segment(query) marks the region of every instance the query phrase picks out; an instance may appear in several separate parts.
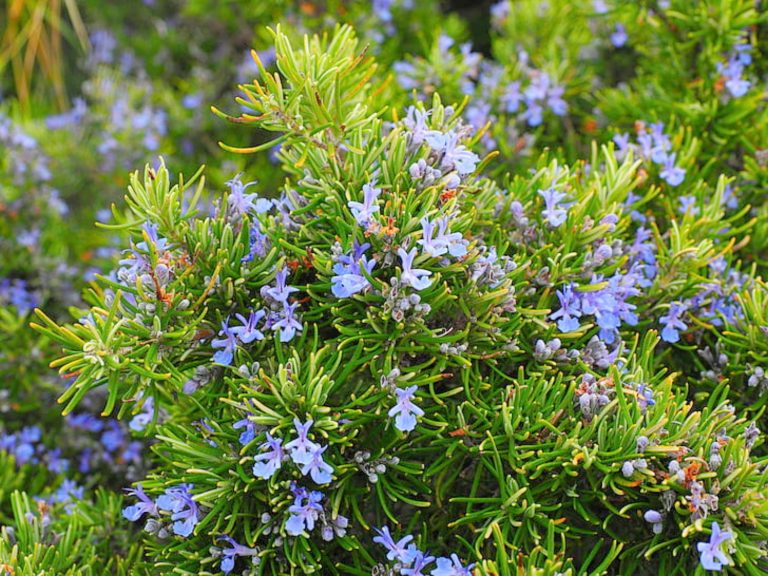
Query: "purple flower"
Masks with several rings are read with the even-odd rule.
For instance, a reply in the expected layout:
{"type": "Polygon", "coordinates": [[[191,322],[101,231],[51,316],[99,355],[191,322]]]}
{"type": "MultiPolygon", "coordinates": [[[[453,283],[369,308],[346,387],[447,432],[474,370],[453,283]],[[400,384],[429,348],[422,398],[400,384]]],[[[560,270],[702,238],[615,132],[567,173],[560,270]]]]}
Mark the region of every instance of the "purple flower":
{"type": "Polygon", "coordinates": [[[222,535],[217,539],[226,541],[232,548],[222,549],[221,571],[225,574],[229,574],[234,568],[235,560],[237,556],[245,557],[258,555],[258,549],[247,547],[238,543],[232,538],[226,535],[222,535]]]}
{"type": "Polygon", "coordinates": [[[49,503],[53,504],[60,503],[67,504],[65,508],[70,514],[74,503],[84,498],[84,487],[78,485],[74,480],[68,479],[64,479],[64,480],[57,490],[49,496],[49,503]]]}
{"type": "Polygon", "coordinates": [[[108,430],[103,433],[101,439],[101,443],[107,451],[107,452],[112,453],[118,450],[125,441],[125,434],[117,421],[111,420],[108,425],[108,430]]]}
{"type": "Polygon", "coordinates": [[[293,339],[296,333],[303,330],[303,326],[299,320],[295,317],[295,311],[298,306],[298,302],[291,304],[284,302],[284,306],[281,314],[276,321],[271,324],[271,328],[279,333],[279,341],[283,343],[288,342],[293,339]]]}
{"type": "Polygon", "coordinates": [[[699,209],[696,205],[697,200],[695,196],[691,195],[681,196],[678,198],[680,205],[677,211],[682,214],[686,214],[690,212],[692,215],[696,215],[699,213],[699,209]]]}
{"type": "Polygon", "coordinates": [[[565,116],[568,109],[568,105],[562,97],[564,93],[564,88],[561,86],[553,85],[549,91],[547,98],[547,103],[552,113],[558,116],[565,116]]]}
{"type": "Polygon", "coordinates": [[[264,337],[263,333],[257,328],[257,323],[265,316],[265,312],[262,310],[255,311],[251,310],[247,319],[239,313],[234,316],[242,323],[242,326],[235,327],[231,329],[232,333],[239,337],[240,341],[245,344],[249,344],[255,340],[262,340],[264,337]]]}
{"type": "Polygon", "coordinates": [[[580,325],[579,319],[582,313],[579,297],[573,290],[574,285],[571,283],[564,286],[562,291],[558,290],[557,293],[561,308],[549,315],[551,320],[558,320],[558,327],[563,333],[573,332],[579,329],[580,325]]]}
{"type": "Polygon", "coordinates": [[[660,173],[661,178],[665,180],[669,185],[675,187],[682,183],[685,177],[686,171],[683,169],[675,166],[676,154],[672,153],[667,156],[667,158],[663,168],[660,173]]]}
{"type": "Polygon", "coordinates": [[[436,561],[438,566],[431,571],[431,576],[472,576],[472,571],[475,564],[471,564],[466,567],[463,566],[459,558],[456,554],[451,554],[450,558],[439,557],[436,561]]]}
{"type": "Polygon", "coordinates": [[[66,472],[70,466],[70,460],[61,457],[62,451],[59,447],[48,452],[45,459],[46,459],[47,467],[52,473],[57,474],[66,472]]]}
{"type": "Polygon", "coordinates": [[[434,562],[435,558],[432,556],[428,556],[424,553],[420,551],[416,551],[411,560],[409,567],[402,567],[400,573],[404,576],[427,576],[423,571],[428,565],[434,562]]]}
{"type": "Polygon", "coordinates": [[[743,96],[747,93],[751,86],[751,82],[741,77],[745,71],[745,67],[753,61],[750,54],[751,46],[748,44],[741,44],[734,47],[736,51],[730,58],[726,65],[718,64],[718,70],[725,81],[725,86],[734,98],[738,98],[743,96]]]}
{"type": "Polygon", "coordinates": [[[149,397],[144,403],[141,411],[132,418],[129,424],[129,428],[134,431],[140,432],[146,429],[146,428],[152,420],[154,413],[154,401],[152,397],[149,397]]]}
{"type": "Polygon", "coordinates": [[[500,0],[490,7],[490,16],[492,25],[497,29],[501,29],[509,15],[511,10],[511,0],[500,0]]]}
{"type": "Polygon", "coordinates": [[[237,333],[228,326],[228,319],[222,322],[222,328],[218,334],[223,337],[218,339],[213,339],[211,344],[213,348],[222,348],[218,351],[213,355],[214,362],[225,365],[230,365],[233,359],[234,352],[237,346],[237,333]]]}
{"type": "Polygon", "coordinates": [[[231,180],[226,183],[230,190],[230,194],[228,198],[228,204],[231,215],[239,217],[251,212],[260,213],[264,213],[271,209],[272,205],[272,200],[259,198],[257,193],[246,194],[245,190],[257,182],[250,182],[244,185],[240,178],[241,174],[237,174],[231,180]]]}
{"type": "Polygon", "coordinates": [[[545,204],[545,209],[541,212],[547,222],[551,227],[556,228],[563,224],[566,220],[567,216],[567,205],[559,205],[567,196],[565,193],[557,191],[554,187],[544,190],[539,190],[538,192],[544,200],[545,204]]]}
{"type": "Polygon", "coordinates": [[[189,491],[193,486],[190,484],[181,484],[181,485],[167,489],[164,494],[157,498],[157,506],[160,510],[171,512],[171,519],[174,523],[172,529],[175,534],[184,537],[189,537],[198,521],[198,508],[189,491]]]}
{"type": "Polygon", "coordinates": [[[617,48],[623,47],[626,43],[628,39],[627,33],[625,27],[620,23],[615,26],[615,28],[610,37],[610,40],[613,46],[617,48]]]}
{"type": "Polygon", "coordinates": [[[480,160],[478,156],[459,143],[459,135],[456,131],[452,131],[445,133],[439,131],[433,130],[427,132],[425,138],[430,147],[434,150],[442,154],[441,164],[441,168],[447,171],[455,170],[461,175],[466,175],[472,173],[475,169],[480,160]]]}
{"type": "Polygon", "coordinates": [[[664,122],[657,122],[650,125],[651,130],[650,137],[651,137],[652,145],[650,152],[650,156],[652,161],[657,164],[666,164],[669,159],[668,152],[672,149],[672,144],[669,138],[664,132],[664,122]]]}
{"type": "Polygon", "coordinates": [[[370,276],[376,264],[375,260],[368,261],[364,253],[371,245],[367,243],[360,245],[355,241],[351,253],[337,257],[336,262],[333,267],[335,274],[332,278],[332,293],[338,298],[345,298],[362,291],[371,286],[371,284],[363,273],[365,270],[370,276]]]}
{"type": "Polygon", "coordinates": [[[262,295],[270,298],[279,303],[287,303],[290,294],[298,291],[298,289],[287,285],[286,283],[289,272],[287,268],[282,268],[277,272],[275,280],[276,282],[276,287],[268,286],[262,288],[262,295]]]}
{"type": "Polygon", "coordinates": [[[523,96],[520,89],[522,84],[518,81],[514,81],[507,86],[501,98],[502,105],[504,105],[507,112],[512,113],[516,112],[519,108],[520,104],[523,100],[523,96]]]}
{"type": "Polygon", "coordinates": [[[255,423],[250,420],[251,419],[247,417],[243,419],[234,423],[232,428],[236,429],[245,428],[245,430],[240,434],[239,439],[240,444],[244,446],[248,444],[255,439],[255,423]]]}
{"type": "Polygon", "coordinates": [[[417,421],[416,417],[424,415],[424,411],[412,402],[415,396],[415,393],[418,387],[414,385],[404,389],[399,388],[395,390],[397,397],[397,402],[395,406],[389,410],[388,415],[395,418],[395,427],[399,430],[405,432],[411,431],[415,428],[417,421]]]}
{"type": "Polygon", "coordinates": [[[425,140],[426,135],[429,130],[426,121],[430,113],[413,106],[409,106],[403,123],[409,131],[409,149],[417,149],[425,140]]]}
{"type": "Polygon", "coordinates": [[[447,253],[458,258],[466,255],[467,251],[466,247],[467,241],[463,239],[461,233],[452,233],[448,232],[448,222],[447,218],[440,218],[437,223],[439,229],[435,238],[433,236],[435,229],[435,224],[425,216],[421,221],[423,232],[423,238],[416,242],[422,245],[424,253],[434,257],[442,256],[447,253]]]}
{"type": "Polygon", "coordinates": [[[706,570],[721,571],[723,566],[731,563],[727,555],[721,550],[721,546],[725,543],[734,538],[730,531],[721,531],[717,522],[712,522],[711,534],[709,542],[698,542],[697,547],[700,554],[700,562],[702,567],[706,570]]]}
{"type": "Polygon", "coordinates": [[[645,414],[648,406],[654,406],[656,403],[653,397],[654,395],[653,390],[648,386],[644,384],[639,384],[637,387],[637,400],[642,414],[645,414]]]}
{"type": "Polygon", "coordinates": [[[8,304],[15,307],[19,315],[23,316],[38,305],[38,297],[33,291],[29,290],[27,282],[23,280],[17,279],[12,280],[5,278],[0,280],[0,305],[4,304],[8,304]]]}
{"type": "Polygon", "coordinates": [[[279,438],[275,439],[267,431],[266,436],[266,442],[259,446],[261,450],[267,449],[269,451],[256,455],[254,458],[253,474],[258,478],[267,479],[271,478],[277,471],[281,467],[281,463],[284,458],[284,453],[282,447],[282,439],[279,438]]]}
{"type": "Polygon", "coordinates": [[[387,526],[384,526],[380,529],[374,528],[378,535],[373,538],[373,542],[380,544],[387,549],[387,559],[391,561],[397,560],[406,563],[410,563],[409,555],[406,548],[407,544],[413,540],[413,536],[408,535],[396,542],[393,539],[387,526]]]}
{"type": "Polygon", "coordinates": [[[402,248],[398,248],[398,254],[402,261],[402,273],[400,279],[403,284],[409,286],[418,291],[422,290],[430,286],[431,282],[428,277],[432,274],[430,271],[412,268],[413,262],[418,253],[417,249],[414,248],[407,252],[402,248]]]}
{"type": "Polygon", "coordinates": [[[306,464],[311,458],[311,454],[321,446],[308,439],[308,432],[314,421],[310,420],[303,424],[298,418],[294,418],[294,426],[297,433],[298,437],[285,445],[285,450],[290,452],[290,457],[294,463],[302,465],[306,464]]]}
{"type": "Polygon", "coordinates": [[[266,256],[269,240],[268,236],[264,234],[258,221],[253,221],[249,230],[249,252],[241,258],[241,262],[248,262],[253,260],[256,255],[262,258],[266,256]]]}
{"type": "Polygon", "coordinates": [[[287,509],[291,514],[286,522],[285,527],[288,534],[292,536],[299,536],[305,531],[312,531],[323,507],[319,503],[323,497],[322,493],[317,491],[308,492],[305,488],[295,487],[292,489],[295,496],[294,504],[287,509]]]}
{"type": "Polygon", "coordinates": [[[671,303],[667,314],[661,317],[660,321],[664,326],[661,334],[662,338],[665,342],[672,343],[678,342],[680,338],[679,334],[679,330],[686,330],[688,326],[681,320],[681,316],[688,310],[688,305],[682,302],[671,303]]]}
{"type": "Polygon", "coordinates": [[[138,503],[127,507],[122,510],[122,515],[131,522],[136,521],[145,514],[149,514],[151,516],[158,516],[158,510],[157,506],[153,500],[149,498],[143,490],[142,486],[138,484],[135,489],[126,489],[127,495],[134,496],[139,499],[138,503]]]}
{"type": "Polygon", "coordinates": [[[526,99],[526,103],[527,107],[525,112],[521,116],[522,119],[527,121],[529,126],[534,127],[541,125],[543,121],[543,108],[536,100],[526,99]]]}
{"type": "Polygon", "coordinates": [[[48,116],[45,120],[46,127],[52,130],[56,130],[72,126],[76,126],[82,123],[88,111],[86,102],[82,98],[78,97],[73,100],[73,106],[69,111],[56,115],[48,116]]]}
{"type": "Polygon", "coordinates": [[[618,134],[614,135],[612,139],[617,148],[615,154],[615,155],[618,160],[622,160],[626,155],[632,146],[629,141],[629,134],[625,132],[626,133],[618,134]]]}
{"type": "Polygon", "coordinates": [[[352,201],[348,201],[348,206],[358,224],[364,227],[368,227],[370,221],[375,213],[379,212],[379,206],[375,203],[382,189],[374,187],[373,183],[368,183],[363,186],[363,191],[364,199],[363,203],[352,201]]]}
{"type": "Polygon", "coordinates": [[[324,461],[322,455],[329,446],[316,446],[312,451],[301,469],[301,473],[305,475],[309,474],[314,482],[318,484],[325,484],[330,483],[332,479],[333,467],[328,464],[324,461]]]}

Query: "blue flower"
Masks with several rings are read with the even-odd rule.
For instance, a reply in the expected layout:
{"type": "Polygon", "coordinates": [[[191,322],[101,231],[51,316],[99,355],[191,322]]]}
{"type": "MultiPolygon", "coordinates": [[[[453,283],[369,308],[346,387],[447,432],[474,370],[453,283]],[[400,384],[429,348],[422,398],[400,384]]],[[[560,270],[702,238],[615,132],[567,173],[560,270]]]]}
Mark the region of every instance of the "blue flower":
{"type": "Polygon", "coordinates": [[[426,121],[430,113],[413,106],[409,106],[407,110],[405,118],[402,123],[408,128],[409,148],[412,149],[418,148],[425,140],[426,135],[429,130],[426,121]]]}
{"type": "Polygon", "coordinates": [[[139,499],[139,503],[125,507],[122,511],[122,516],[131,521],[135,521],[142,517],[145,513],[151,516],[158,516],[158,510],[157,506],[153,500],[147,496],[140,484],[138,484],[135,489],[125,489],[128,495],[137,497],[139,499]]]}
{"type": "Polygon", "coordinates": [[[648,406],[654,406],[656,403],[653,397],[654,395],[653,390],[648,386],[644,384],[639,384],[636,389],[637,393],[637,400],[642,414],[645,414],[648,406]]]}
{"type": "Polygon", "coordinates": [[[285,445],[285,450],[290,452],[290,457],[294,463],[302,465],[306,464],[311,458],[311,454],[321,446],[308,439],[308,432],[314,421],[310,420],[303,424],[298,418],[294,418],[294,426],[297,433],[298,437],[285,445]]]}
{"type": "Polygon", "coordinates": [[[686,330],[688,326],[681,320],[681,316],[688,310],[688,305],[682,302],[671,303],[667,314],[661,317],[660,321],[664,326],[661,334],[662,338],[665,342],[672,343],[678,342],[680,338],[679,334],[679,330],[686,330]]]}
{"type": "Polygon", "coordinates": [[[257,328],[257,323],[265,316],[265,312],[262,310],[255,311],[251,310],[247,319],[239,313],[234,316],[242,323],[242,326],[235,327],[231,329],[232,333],[239,337],[240,341],[245,344],[249,344],[255,340],[262,340],[264,337],[263,333],[257,328]]]}
{"type": "Polygon", "coordinates": [[[245,430],[240,434],[239,439],[240,444],[244,446],[248,444],[255,439],[255,423],[250,420],[251,419],[247,417],[243,419],[234,423],[232,428],[236,429],[245,428],[245,430]]]}
{"type": "Polygon", "coordinates": [[[751,87],[751,82],[741,77],[745,71],[746,66],[752,62],[752,58],[750,52],[752,48],[749,44],[744,43],[734,46],[735,52],[731,54],[727,64],[718,63],[718,70],[725,81],[725,86],[733,97],[739,98],[745,95],[751,87]]]}
{"type": "Polygon", "coordinates": [[[730,559],[721,548],[723,544],[733,539],[733,534],[729,531],[721,531],[717,522],[713,522],[711,529],[711,534],[709,542],[698,542],[697,547],[700,554],[700,562],[702,567],[706,570],[721,571],[723,566],[731,564],[730,559]]]}
{"type": "Polygon", "coordinates": [[[271,200],[259,198],[257,193],[246,194],[245,190],[257,182],[250,182],[244,185],[240,178],[241,174],[237,174],[231,180],[226,183],[230,190],[230,194],[228,198],[228,204],[231,214],[235,216],[242,216],[251,212],[260,213],[268,212],[273,205],[271,200]]]}
{"type": "Polygon", "coordinates": [[[439,229],[435,238],[433,236],[435,229],[435,224],[425,216],[421,221],[423,236],[417,243],[422,245],[423,252],[433,257],[438,257],[447,253],[457,258],[466,255],[467,251],[466,247],[467,241],[463,239],[460,233],[450,233],[448,230],[448,222],[447,218],[441,218],[436,222],[439,229]]]}
{"type": "Polygon", "coordinates": [[[74,480],[68,479],[64,479],[64,480],[57,490],[49,497],[49,503],[53,504],[60,503],[66,504],[65,509],[71,513],[73,505],[79,500],[82,500],[84,496],[84,487],[78,485],[74,480]]]}
{"type": "Polygon", "coordinates": [[[118,450],[125,441],[125,434],[123,430],[120,426],[117,421],[111,420],[108,425],[108,430],[103,433],[101,439],[101,444],[103,445],[107,452],[112,453],[118,450]]]}
{"type": "Polygon", "coordinates": [[[580,323],[578,319],[582,315],[579,296],[573,290],[574,285],[571,283],[564,286],[562,291],[558,290],[557,293],[561,308],[549,315],[551,320],[558,320],[558,326],[561,332],[574,332],[580,328],[580,323]]]}
{"type": "Polygon", "coordinates": [[[414,248],[407,252],[402,248],[398,248],[398,254],[402,261],[402,273],[400,279],[402,283],[409,286],[418,291],[422,290],[430,286],[431,282],[428,277],[432,274],[430,271],[412,268],[413,262],[418,253],[417,249],[414,248]]]}
{"type": "Polygon", "coordinates": [[[321,537],[326,541],[331,541],[335,536],[342,537],[346,534],[349,521],[347,518],[341,515],[338,515],[329,521],[331,522],[326,521],[321,530],[321,537]]]}
{"type": "Polygon", "coordinates": [[[371,286],[370,283],[363,273],[365,270],[370,276],[376,264],[375,260],[368,261],[364,253],[371,244],[366,243],[359,246],[356,240],[350,254],[338,256],[333,268],[335,274],[332,278],[332,293],[338,298],[345,298],[362,291],[371,286]]]}
{"type": "Polygon", "coordinates": [[[295,311],[298,306],[298,302],[291,304],[285,302],[281,314],[276,315],[276,319],[271,323],[271,328],[278,332],[279,341],[285,343],[293,339],[296,333],[303,330],[303,326],[299,320],[295,317],[295,311]]]}
{"type": "Polygon", "coordinates": [[[699,209],[696,205],[697,200],[695,196],[691,195],[687,195],[685,196],[680,196],[678,199],[680,205],[678,209],[678,212],[684,215],[689,213],[694,216],[699,213],[699,209]]]}
{"type": "Polygon", "coordinates": [[[510,114],[518,111],[520,104],[523,100],[523,96],[521,92],[521,83],[518,81],[514,81],[507,86],[501,97],[501,102],[504,106],[506,111],[510,114]]]}
{"type": "Polygon", "coordinates": [[[221,571],[225,574],[229,574],[234,568],[234,564],[237,556],[245,557],[258,555],[258,549],[244,546],[238,543],[232,538],[226,535],[222,535],[217,538],[225,541],[232,547],[230,548],[222,549],[221,571]]]}
{"type": "Polygon", "coordinates": [[[683,169],[675,166],[676,154],[672,153],[667,156],[667,158],[663,168],[660,173],[661,178],[665,180],[669,185],[675,187],[682,183],[685,177],[686,171],[683,169]]]}
{"type": "Polygon", "coordinates": [[[129,424],[129,428],[134,431],[140,432],[146,429],[146,428],[152,420],[154,413],[154,401],[152,397],[149,397],[144,403],[141,411],[132,418],[129,424]]]}
{"type": "Polygon", "coordinates": [[[456,554],[451,554],[450,558],[441,557],[436,559],[437,567],[430,572],[431,576],[472,576],[472,571],[474,567],[474,563],[464,567],[456,554]]]}
{"type": "Polygon", "coordinates": [[[550,88],[547,98],[547,103],[552,113],[558,116],[565,116],[568,109],[568,105],[562,97],[564,93],[564,89],[562,86],[554,85],[550,88]]]}
{"type": "Polygon", "coordinates": [[[278,471],[284,458],[284,452],[282,448],[282,439],[278,438],[273,438],[267,431],[266,436],[266,442],[259,446],[261,450],[267,449],[269,451],[259,454],[254,457],[255,463],[253,467],[253,472],[256,477],[264,479],[269,479],[278,471]]]}
{"type": "Polygon", "coordinates": [[[541,212],[550,227],[557,228],[565,222],[567,217],[567,205],[559,205],[567,196],[565,193],[557,191],[553,186],[545,190],[539,190],[538,192],[544,200],[545,204],[545,209],[541,212]]]}
{"type": "Polygon", "coordinates": [[[12,280],[5,278],[0,279],[0,304],[8,304],[15,307],[19,315],[24,316],[38,305],[38,297],[35,292],[29,290],[27,282],[23,280],[17,279],[12,280]]]}
{"type": "Polygon", "coordinates": [[[395,427],[399,430],[405,432],[413,431],[417,423],[417,416],[423,416],[425,412],[411,401],[415,398],[415,393],[418,387],[414,385],[404,389],[399,388],[395,390],[397,397],[397,402],[395,406],[389,410],[388,415],[391,417],[395,416],[395,427]]]}
{"type": "Polygon", "coordinates": [[[358,224],[367,228],[374,214],[379,212],[380,207],[375,203],[381,192],[381,188],[376,188],[372,182],[364,185],[363,188],[364,199],[363,203],[352,201],[348,201],[348,206],[358,224]]]}
{"type": "Polygon", "coordinates": [[[298,289],[287,285],[286,283],[289,272],[287,268],[282,268],[277,272],[275,280],[276,282],[276,287],[268,286],[262,288],[262,295],[271,299],[278,303],[283,303],[287,304],[290,294],[298,291],[298,289]]]}
{"type": "Polygon", "coordinates": [[[428,565],[434,562],[435,558],[432,556],[428,556],[424,553],[420,551],[416,551],[411,560],[409,567],[402,567],[400,573],[404,576],[427,576],[423,571],[428,565]]]}
{"type": "Polygon", "coordinates": [[[260,222],[254,220],[249,229],[249,252],[241,258],[241,262],[248,262],[253,260],[256,255],[262,258],[266,256],[269,240],[268,236],[262,231],[260,222]]]}
{"type": "Polygon", "coordinates": [[[192,532],[195,526],[198,522],[198,507],[189,491],[193,486],[190,484],[182,484],[178,486],[166,489],[165,493],[157,498],[157,506],[160,510],[171,512],[171,519],[173,523],[172,529],[175,534],[184,537],[188,537],[192,532]]]}
{"type": "Polygon", "coordinates": [[[630,149],[632,145],[630,144],[629,139],[630,138],[629,134],[625,132],[626,133],[618,134],[614,135],[612,139],[616,147],[615,155],[618,160],[622,160],[630,149]]]}
{"type": "Polygon", "coordinates": [[[313,529],[323,507],[319,503],[323,497],[322,493],[317,491],[308,492],[305,488],[293,486],[292,490],[295,496],[294,503],[288,509],[290,515],[285,525],[286,530],[289,535],[298,536],[313,529]]]}
{"type": "Polygon", "coordinates": [[[66,472],[70,466],[70,460],[61,457],[62,451],[59,447],[55,449],[50,451],[46,454],[46,461],[48,469],[55,474],[66,472]]]}
{"type": "Polygon", "coordinates": [[[624,26],[620,23],[615,26],[615,28],[610,37],[611,42],[614,47],[618,48],[623,47],[626,43],[628,38],[626,30],[624,26]]]}
{"type": "Polygon", "coordinates": [[[304,475],[310,474],[313,481],[318,484],[325,484],[330,483],[332,479],[333,467],[326,463],[323,459],[322,455],[329,446],[316,446],[312,451],[303,466],[300,472],[304,475]]]}
{"type": "Polygon", "coordinates": [[[380,528],[374,528],[378,535],[373,538],[373,542],[380,544],[387,549],[387,559],[391,561],[397,560],[406,563],[410,563],[410,558],[406,546],[414,539],[412,535],[408,535],[395,542],[387,526],[380,528]]]}
{"type": "Polygon", "coordinates": [[[213,355],[214,362],[225,365],[230,365],[233,359],[234,352],[237,346],[237,335],[235,331],[229,327],[227,319],[221,323],[222,328],[218,334],[223,337],[218,339],[213,339],[211,344],[213,348],[222,348],[218,351],[213,355]]]}
{"type": "Polygon", "coordinates": [[[425,135],[425,139],[430,147],[441,154],[441,169],[448,171],[455,170],[461,175],[471,174],[475,169],[480,160],[478,156],[459,143],[459,135],[456,131],[452,131],[445,133],[435,130],[431,130],[425,135]]]}

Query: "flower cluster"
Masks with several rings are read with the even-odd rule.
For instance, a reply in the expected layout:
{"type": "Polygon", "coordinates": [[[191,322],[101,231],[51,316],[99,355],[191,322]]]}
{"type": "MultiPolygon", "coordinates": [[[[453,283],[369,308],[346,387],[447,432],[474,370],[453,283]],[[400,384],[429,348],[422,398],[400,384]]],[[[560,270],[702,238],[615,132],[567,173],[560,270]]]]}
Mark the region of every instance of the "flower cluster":
{"type": "Polygon", "coordinates": [[[138,503],[125,507],[122,511],[123,516],[134,523],[147,515],[144,530],[161,538],[166,538],[173,534],[185,538],[191,535],[201,516],[201,512],[190,491],[194,486],[187,484],[183,484],[169,488],[154,500],[147,495],[139,483],[135,489],[127,489],[128,494],[138,499],[138,503]]]}
{"type": "Polygon", "coordinates": [[[607,344],[614,344],[619,338],[619,329],[623,323],[630,326],[637,325],[638,319],[634,311],[636,306],[627,300],[639,295],[638,278],[634,271],[624,273],[618,272],[606,280],[597,276],[593,276],[590,285],[580,292],[572,282],[556,292],[561,307],[550,315],[550,319],[557,320],[560,332],[573,332],[581,329],[581,319],[586,316],[593,316],[598,327],[600,339],[607,344]]]}
{"type": "Polygon", "coordinates": [[[387,526],[375,529],[378,535],[373,538],[374,542],[386,548],[387,552],[387,560],[394,563],[392,569],[395,574],[401,574],[405,576],[471,576],[474,565],[464,566],[457,554],[452,554],[448,557],[435,557],[419,550],[413,542],[414,538],[412,535],[407,535],[400,539],[395,541],[387,526]],[[429,568],[434,563],[435,567],[429,568]]]}
{"type": "Polygon", "coordinates": [[[268,285],[262,287],[261,296],[269,306],[264,309],[247,311],[247,317],[237,312],[234,317],[240,324],[235,326],[230,326],[230,318],[222,321],[219,333],[220,338],[216,338],[211,341],[212,348],[217,349],[213,356],[214,362],[225,365],[231,364],[238,345],[247,344],[265,339],[264,333],[258,328],[270,329],[277,333],[278,339],[282,342],[289,342],[303,327],[300,321],[296,316],[297,302],[289,302],[290,295],[299,289],[287,285],[288,271],[285,267],[276,273],[274,286],[268,285]]]}
{"type": "Polygon", "coordinates": [[[274,438],[266,431],[266,442],[259,447],[263,452],[257,455],[254,459],[253,473],[256,477],[266,479],[272,478],[280,468],[284,460],[290,459],[299,469],[303,476],[309,475],[315,483],[320,485],[330,483],[332,479],[333,467],[324,461],[323,456],[328,447],[316,443],[308,439],[309,430],[313,424],[312,419],[303,424],[299,419],[294,419],[294,426],[298,437],[283,445],[283,440],[279,438],[274,438]]]}
{"type": "Polygon", "coordinates": [[[677,165],[677,153],[672,151],[672,143],[668,135],[664,131],[664,122],[659,122],[652,124],[648,127],[645,122],[637,121],[635,125],[635,142],[630,142],[630,135],[626,133],[618,134],[612,138],[616,146],[616,158],[623,159],[631,151],[648,163],[652,163],[660,167],[659,176],[673,187],[677,187],[684,181],[686,170],[677,165]]]}
{"type": "Polygon", "coordinates": [[[751,87],[752,83],[744,77],[746,71],[746,67],[752,63],[752,46],[748,43],[742,43],[734,46],[733,51],[725,64],[718,62],[717,69],[721,76],[721,81],[732,97],[739,98],[745,95],[751,87]]]}

